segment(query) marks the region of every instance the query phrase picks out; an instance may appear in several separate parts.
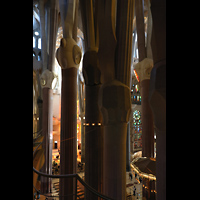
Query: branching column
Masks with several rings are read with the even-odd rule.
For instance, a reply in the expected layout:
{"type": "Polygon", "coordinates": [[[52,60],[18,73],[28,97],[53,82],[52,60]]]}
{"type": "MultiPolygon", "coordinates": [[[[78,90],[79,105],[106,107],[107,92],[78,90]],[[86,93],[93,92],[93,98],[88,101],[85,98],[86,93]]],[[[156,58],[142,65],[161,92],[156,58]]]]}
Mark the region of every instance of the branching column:
{"type": "MultiPolygon", "coordinates": [[[[81,59],[81,51],[74,40],[74,39],[70,38],[62,38],[60,46],[56,53],[56,57],[58,62],[62,69],[62,77],[61,100],[61,123],[60,144],[61,147],[60,152],[60,170],[61,174],[71,174],[76,173],[77,163],[77,69],[81,59]]],[[[67,179],[60,179],[60,196],[69,195],[75,194],[75,185],[73,179],[69,178],[67,179]]],[[[59,197],[63,200],[70,199],[74,199],[73,196],[66,196],[64,197],[59,197]]]]}
{"type": "Polygon", "coordinates": [[[98,50],[99,65],[101,70],[102,84],[99,94],[99,104],[103,120],[103,193],[112,198],[118,200],[126,200],[126,150],[127,128],[131,108],[130,85],[130,48],[132,33],[133,1],[113,1],[98,1],[98,16],[99,40],[99,52],[98,50]]]}
{"type": "MultiPolygon", "coordinates": [[[[98,43],[97,18],[98,9],[97,5],[97,1],[87,0],[80,1],[81,15],[83,27],[84,37],[85,53],[83,59],[83,74],[85,81],[85,144],[85,181],[92,187],[98,191],[102,193],[102,183],[103,149],[102,123],[101,114],[98,106],[98,102],[99,90],[101,86],[101,73],[99,68],[98,48],[98,43]]],[[[99,198],[86,190],[85,195],[87,200],[94,200],[99,198]]]]}

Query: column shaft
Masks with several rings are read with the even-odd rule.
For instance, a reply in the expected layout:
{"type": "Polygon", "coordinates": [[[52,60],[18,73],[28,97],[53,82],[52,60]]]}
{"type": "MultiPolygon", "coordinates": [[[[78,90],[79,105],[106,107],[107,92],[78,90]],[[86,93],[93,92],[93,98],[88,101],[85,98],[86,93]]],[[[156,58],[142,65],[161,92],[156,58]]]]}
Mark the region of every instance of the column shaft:
{"type": "MultiPolygon", "coordinates": [[[[77,68],[71,67],[73,68],[66,69],[62,69],[62,82],[61,109],[61,124],[60,143],[61,147],[60,156],[60,169],[61,174],[71,174],[76,173],[77,165],[77,68]]],[[[60,179],[60,195],[62,196],[64,195],[75,194],[75,183],[72,178],[69,178],[65,179],[60,179]]],[[[63,200],[74,199],[72,195],[71,196],[66,197],[59,198],[63,200]]]]}
{"type": "Polygon", "coordinates": [[[149,84],[150,80],[148,79],[146,79],[141,82],[141,93],[142,117],[142,156],[147,157],[154,157],[154,133],[153,120],[153,116],[151,108],[149,102],[148,98],[149,96],[149,84]]]}
{"type": "Polygon", "coordinates": [[[127,127],[127,123],[118,123],[116,124],[104,126],[104,145],[103,156],[104,160],[103,165],[103,172],[104,170],[103,177],[104,183],[103,188],[104,194],[114,199],[119,200],[126,199],[126,147],[127,127]]]}
{"type": "MultiPolygon", "coordinates": [[[[52,110],[53,102],[53,93],[52,89],[46,87],[44,88],[43,89],[43,108],[42,125],[43,129],[42,133],[44,137],[43,144],[44,153],[45,157],[45,162],[41,170],[43,173],[52,174],[52,142],[53,134],[52,136],[53,126],[53,108],[52,110]]],[[[50,178],[45,177],[41,177],[41,192],[44,193],[49,193],[51,189],[51,182],[50,178]]]]}
{"type": "MultiPolygon", "coordinates": [[[[101,146],[102,146],[102,140],[101,142],[102,137],[101,122],[101,116],[98,105],[98,93],[101,85],[99,84],[100,85],[87,86],[87,84],[85,89],[86,93],[86,98],[85,119],[86,124],[85,129],[85,181],[92,187],[98,191],[101,192],[101,188],[102,180],[101,176],[102,172],[102,166],[101,168],[102,162],[102,155],[101,155],[103,150],[101,146]]],[[[86,192],[86,199],[89,200],[93,200],[98,199],[98,197],[87,191],[86,192]]]]}

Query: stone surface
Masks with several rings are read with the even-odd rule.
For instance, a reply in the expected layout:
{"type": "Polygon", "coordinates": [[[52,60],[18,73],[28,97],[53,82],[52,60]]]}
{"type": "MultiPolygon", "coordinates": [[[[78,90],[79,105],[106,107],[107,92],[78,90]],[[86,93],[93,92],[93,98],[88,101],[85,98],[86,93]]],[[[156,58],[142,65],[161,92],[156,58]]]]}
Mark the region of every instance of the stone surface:
{"type": "Polygon", "coordinates": [[[83,75],[85,80],[85,84],[88,85],[95,85],[100,84],[100,79],[101,73],[99,67],[98,69],[99,64],[98,61],[97,52],[95,51],[88,51],[84,54],[83,61],[83,75]]]}
{"type": "Polygon", "coordinates": [[[56,57],[58,62],[62,69],[65,69],[74,67],[78,68],[79,64],[81,60],[82,54],[81,55],[81,50],[78,46],[74,39],[72,38],[62,38],[60,43],[60,47],[57,49],[56,53],[56,57]]]}
{"type": "Polygon", "coordinates": [[[114,199],[119,200],[126,200],[126,148],[127,126],[127,122],[129,121],[129,117],[131,108],[131,104],[130,91],[129,87],[117,80],[112,80],[112,81],[104,83],[100,89],[99,96],[99,102],[98,102],[103,118],[103,125],[104,131],[103,136],[104,140],[103,147],[103,193],[108,196],[114,199]]]}
{"type": "Polygon", "coordinates": [[[104,84],[103,84],[100,90],[99,100],[99,104],[101,111],[103,115],[103,124],[105,125],[119,123],[126,122],[126,124],[129,120],[131,105],[130,91],[129,87],[119,81],[115,80],[111,81],[104,84]]]}
{"type": "Polygon", "coordinates": [[[141,82],[146,79],[150,79],[151,69],[152,71],[153,65],[153,60],[148,58],[143,59],[140,63],[139,61],[134,67],[136,71],[139,77],[140,82],[141,82]]]}
{"type": "Polygon", "coordinates": [[[52,83],[55,76],[53,72],[47,69],[46,70],[45,69],[40,77],[40,83],[42,88],[48,88],[52,89],[52,83]]]}

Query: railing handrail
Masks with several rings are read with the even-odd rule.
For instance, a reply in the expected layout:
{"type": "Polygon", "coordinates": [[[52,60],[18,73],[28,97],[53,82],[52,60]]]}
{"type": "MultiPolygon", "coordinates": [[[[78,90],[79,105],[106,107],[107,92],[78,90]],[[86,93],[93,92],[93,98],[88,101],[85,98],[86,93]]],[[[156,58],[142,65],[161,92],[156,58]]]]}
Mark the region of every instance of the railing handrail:
{"type": "MultiPolygon", "coordinates": [[[[104,195],[100,193],[89,185],[77,174],[70,174],[54,175],[48,174],[41,172],[37,170],[33,167],[33,171],[38,174],[42,176],[48,177],[51,178],[75,178],[80,181],[81,184],[85,187],[91,192],[99,197],[100,197],[106,200],[115,200],[111,198],[106,196],[107,195],[104,195]]],[[[37,146],[33,152],[33,157],[36,151],[42,143],[41,141],[38,146],[37,146]]]]}

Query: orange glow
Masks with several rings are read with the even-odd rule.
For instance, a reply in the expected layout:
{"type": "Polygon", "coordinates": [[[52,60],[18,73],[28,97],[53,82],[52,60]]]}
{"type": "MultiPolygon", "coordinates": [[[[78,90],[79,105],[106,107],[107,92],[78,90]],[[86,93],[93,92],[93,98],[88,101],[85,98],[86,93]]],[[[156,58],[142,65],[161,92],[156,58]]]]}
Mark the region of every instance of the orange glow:
{"type": "Polygon", "coordinates": [[[77,119],[79,119],[79,100],[77,100],[77,119]]]}
{"type": "Polygon", "coordinates": [[[134,68],[134,73],[138,82],[140,82],[139,77],[135,69],[134,68]]]}
{"type": "Polygon", "coordinates": [[[59,121],[61,118],[61,99],[60,97],[59,108],[59,121]]]}

